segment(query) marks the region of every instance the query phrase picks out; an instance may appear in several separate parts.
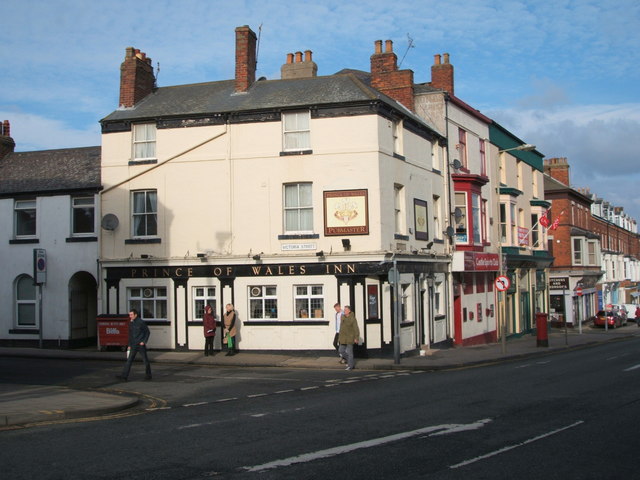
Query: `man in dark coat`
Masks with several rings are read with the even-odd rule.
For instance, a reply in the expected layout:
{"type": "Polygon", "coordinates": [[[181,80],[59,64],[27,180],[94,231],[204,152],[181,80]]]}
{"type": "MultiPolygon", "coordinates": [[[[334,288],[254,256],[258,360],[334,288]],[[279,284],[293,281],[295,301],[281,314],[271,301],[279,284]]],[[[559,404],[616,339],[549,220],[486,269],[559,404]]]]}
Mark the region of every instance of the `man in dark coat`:
{"type": "Polygon", "coordinates": [[[127,361],[123,370],[122,374],[116,377],[127,382],[131,366],[138,352],[142,354],[146,372],[145,379],[150,381],[152,377],[150,363],[147,354],[146,345],[150,335],[150,331],[146,323],[140,318],[137,310],[133,307],[129,313],[130,322],[129,326],[128,355],[127,361]]]}

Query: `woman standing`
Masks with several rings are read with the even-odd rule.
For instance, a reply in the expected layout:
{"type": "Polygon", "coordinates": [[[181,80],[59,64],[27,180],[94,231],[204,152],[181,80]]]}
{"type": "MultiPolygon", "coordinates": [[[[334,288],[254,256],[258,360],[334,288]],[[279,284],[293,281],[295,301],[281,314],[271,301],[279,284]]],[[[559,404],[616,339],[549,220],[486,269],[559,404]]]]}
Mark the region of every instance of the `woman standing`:
{"type": "Polygon", "coordinates": [[[236,313],[234,309],[232,304],[226,304],[226,311],[224,314],[224,340],[227,344],[228,349],[227,356],[233,355],[237,353],[236,336],[236,313]]]}
{"type": "Polygon", "coordinates": [[[204,353],[205,356],[214,355],[213,344],[216,332],[216,322],[215,317],[213,314],[212,308],[210,305],[206,305],[204,311],[203,322],[205,342],[204,353]]]}

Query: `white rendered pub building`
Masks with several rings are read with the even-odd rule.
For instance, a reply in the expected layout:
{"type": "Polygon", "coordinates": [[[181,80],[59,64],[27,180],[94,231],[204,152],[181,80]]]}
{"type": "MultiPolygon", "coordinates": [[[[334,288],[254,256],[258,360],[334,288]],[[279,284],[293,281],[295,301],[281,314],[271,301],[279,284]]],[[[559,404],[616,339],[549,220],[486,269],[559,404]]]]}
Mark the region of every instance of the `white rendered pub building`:
{"type": "Polygon", "coordinates": [[[235,79],[187,85],[157,87],[150,59],[139,51],[128,47],[121,69],[120,107],[102,120],[102,169],[100,265],[102,314],[121,314],[135,306],[152,329],[151,348],[202,349],[202,312],[205,304],[212,304],[219,321],[227,303],[237,311],[239,350],[331,350],[335,302],[354,307],[365,351],[385,351],[398,337],[402,353],[449,339],[450,252],[452,243],[443,232],[447,231],[446,139],[413,112],[412,71],[399,69],[389,41],[383,53],[382,42],[376,42],[369,72],[347,70],[320,77],[310,51],[288,54],[279,79],[256,79],[256,35],[246,26],[237,28],[235,79]]]}

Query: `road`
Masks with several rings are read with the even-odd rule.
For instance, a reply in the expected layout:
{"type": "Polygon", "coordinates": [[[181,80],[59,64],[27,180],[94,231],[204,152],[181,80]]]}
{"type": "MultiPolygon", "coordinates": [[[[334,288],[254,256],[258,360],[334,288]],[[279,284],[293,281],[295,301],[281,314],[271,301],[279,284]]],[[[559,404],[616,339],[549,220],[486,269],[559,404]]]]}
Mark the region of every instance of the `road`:
{"type": "MultiPolygon", "coordinates": [[[[636,448],[640,412],[640,338],[522,361],[477,368],[438,372],[327,371],[243,368],[213,368],[179,365],[154,365],[154,381],[118,383],[112,378],[123,365],[107,362],[82,362],[0,358],[0,380],[13,383],[50,384],[127,390],[160,400],[155,408],[93,421],[78,421],[0,432],[0,457],[4,479],[208,479],[212,478],[309,479],[341,478],[362,479],[514,479],[582,479],[635,478],[637,474],[636,448]]],[[[142,365],[133,371],[142,379],[142,365]]]]}

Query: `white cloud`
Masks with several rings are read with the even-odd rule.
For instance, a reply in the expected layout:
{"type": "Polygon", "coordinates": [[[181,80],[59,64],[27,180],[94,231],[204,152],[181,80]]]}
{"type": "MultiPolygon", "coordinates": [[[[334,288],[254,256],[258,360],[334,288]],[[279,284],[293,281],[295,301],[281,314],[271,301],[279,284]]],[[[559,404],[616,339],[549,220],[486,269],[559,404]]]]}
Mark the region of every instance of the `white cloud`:
{"type": "Polygon", "coordinates": [[[0,110],[0,120],[9,119],[11,127],[11,135],[16,143],[16,151],[24,151],[91,146],[100,146],[100,128],[97,123],[92,127],[82,130],[75,129],[62,121],[32,114],[0,110]]]}

